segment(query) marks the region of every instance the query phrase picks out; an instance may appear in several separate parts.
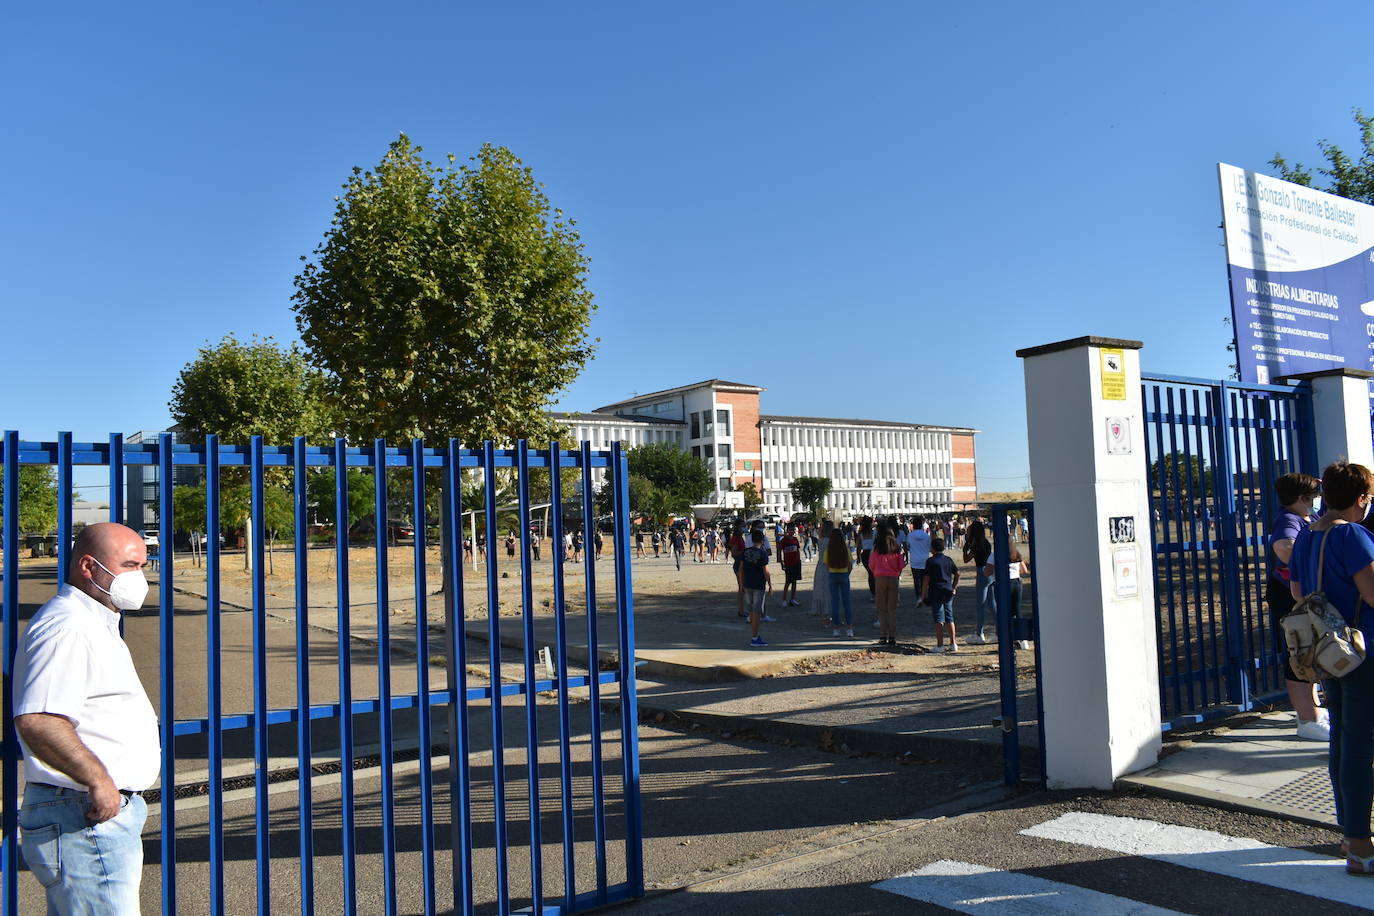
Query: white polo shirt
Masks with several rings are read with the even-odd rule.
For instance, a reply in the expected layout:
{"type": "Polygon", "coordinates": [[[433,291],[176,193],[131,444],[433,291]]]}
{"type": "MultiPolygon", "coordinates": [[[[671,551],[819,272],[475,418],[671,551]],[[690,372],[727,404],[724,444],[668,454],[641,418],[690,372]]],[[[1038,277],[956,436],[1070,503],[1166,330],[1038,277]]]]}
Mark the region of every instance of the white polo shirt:
{"type": "MultiPolygon", "coordinates": [[[[119,616],[73,586],[63,583],[57,594],[37,611],[19,644],[15,667],[13,712],[15,716],[33,713],[58,714],[72,721],[79,739],[101,761],[118,789],[141,791],[150,787],[160,773],[160,745],[157,717],[139,679],[129,651],[118,630],[119,616]]],[[[86,788],[38,758],[22,740],[26,781],[80,789],[86,788]]]]}

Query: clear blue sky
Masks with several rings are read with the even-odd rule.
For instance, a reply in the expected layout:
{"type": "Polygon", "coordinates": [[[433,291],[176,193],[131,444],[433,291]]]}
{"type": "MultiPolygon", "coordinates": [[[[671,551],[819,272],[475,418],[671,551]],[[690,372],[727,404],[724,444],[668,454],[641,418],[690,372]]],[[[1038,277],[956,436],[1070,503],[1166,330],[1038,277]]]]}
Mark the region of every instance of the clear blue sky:
{"type": "Polygon", "coordinates": [[[11,4],[0,32],[4,110],[4,217],[0,222],[0,426],[40,440],[70,429],[80,441],[167,424],[170,387],[200,346],[230,333],[296,339],[290,280],[327,229],[335,193],[353,165],[371,166],[402,130],[435,157],[472,155],[484,141],[507,146],[533,168],[552,201],[577,220],[591,260],[599,351],[559,406],[586,410],[637,393],[717,376],[766,386],[764,411],[977,426],[982,490],[1023,487],[1027,472],[1020,348],[1088,333],[1142,339],[1147,369],[1200,376],[1226,376],[1229,307],[1215,162],[1263,170],[1276,150],[1314,164],[1319,137],[1354,146],[1351,107],[1374,108],[1369,4],[1350,2],[1311,7],[1245,2],[1131,8],[1117,4],[737,3],[359,3],[301,2],[11,4]]]}

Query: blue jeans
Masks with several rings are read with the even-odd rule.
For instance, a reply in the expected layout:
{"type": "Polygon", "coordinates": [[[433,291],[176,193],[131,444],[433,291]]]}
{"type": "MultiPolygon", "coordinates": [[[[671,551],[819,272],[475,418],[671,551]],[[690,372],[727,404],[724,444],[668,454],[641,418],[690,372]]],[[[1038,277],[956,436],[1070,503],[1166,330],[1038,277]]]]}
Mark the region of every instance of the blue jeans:
{"type": "Polygon", "coordinates": [[[1374,661],[1367,660],[1343,678],[1322,681],[1331,729],[1329,760],[1329,772],[1333,787],[1337,819],[1346,837],[1354,839],[1370,838],[1371,800],[1374,795],[1374,774],[1371,770],[1371,761],[1374,757],[1374,661]]]}
{"type": "Polygon", "coordinates": [[[139,912],[139,888],[143,863],[142,831],[147,814],[146,801],[138,795],[124,797],[120,814],[108,821],[93,825],[84,814],[90,803],[86,791],[33,784],[27,784],[18,818],[22,854],[31,871],[45,889],[50,916],[136,916],[139,912]]]}
{"type": "Polygon", "coordinates": [[[830,604],[833,627],[837,628],[841,626],[840,610],[843,606],[844,615],[843,626],[851,628],[853,619],[853,610],[851,596],[850,572],[836,572],[830,571],[829,576],[830,604]]]}
{"type": "Polygon", "coordinates": [[[987,614],[991,612],[995,620],[996,614],[995,597],[994,592],[995,578],[986,576],[980,571],[976,574],[975,591],[976,609],[975,622],[975,632],[980,635],[984,634],[987,614]]]}

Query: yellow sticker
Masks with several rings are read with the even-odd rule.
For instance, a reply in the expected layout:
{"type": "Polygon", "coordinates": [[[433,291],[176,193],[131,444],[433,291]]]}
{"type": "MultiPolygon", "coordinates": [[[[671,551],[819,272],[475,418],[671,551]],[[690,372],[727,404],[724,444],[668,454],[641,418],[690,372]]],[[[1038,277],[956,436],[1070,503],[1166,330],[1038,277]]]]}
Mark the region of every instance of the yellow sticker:
{"type": "Polygon", "coordinates": [[[1102,398],[1106,400],[1126,400],[1126,376],[1124,362],[1124,351],[1120,349],[1101,349],[1101,386],[1102,398]]]}

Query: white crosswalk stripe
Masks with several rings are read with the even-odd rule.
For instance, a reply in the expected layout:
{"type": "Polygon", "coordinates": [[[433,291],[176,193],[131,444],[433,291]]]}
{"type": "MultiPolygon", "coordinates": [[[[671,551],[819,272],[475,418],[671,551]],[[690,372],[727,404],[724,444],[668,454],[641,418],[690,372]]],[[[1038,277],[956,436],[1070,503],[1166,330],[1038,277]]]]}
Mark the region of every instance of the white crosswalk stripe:
{"type": "MultiPolygon", "coordinates": [[[[1344,859],[1297,850],[1205,830],[1119,816],[1072,812],[1021,831],[1022,835],[1133,856],[1374,911],[1374,882],[1344,874],[1344,859]]],[[[1134,900],[1031,875],[959,861],[943,860],[873,885],[877,889],[963,913],[1002,916],[1053,916],[1060,913],[1087,916],[1166,916],[1177,912],[1134,900]]]]}
{"type": "Polygon", "coordinates": [[[1374,882],[1344,874],[1344,859],[1269,845],[1252,839],[1237,838],[1214,832],[1118,816],[1073,812],[1022,831],[1023,835],[1054,840],[1151,859],[1210,873],[1374,910],[1374,882]]]}
{"type": "Polygon", "coordinates": [[[907,874],[878,883],[873,887],[912,899],[934,904],[953,911],[984,916],[1052,916],[1057,913],[1078,916],[1178,916],[1177,912],[1104,893],[1016,872],[1009,872],[963,862],[942,860],[907,874]]]}

